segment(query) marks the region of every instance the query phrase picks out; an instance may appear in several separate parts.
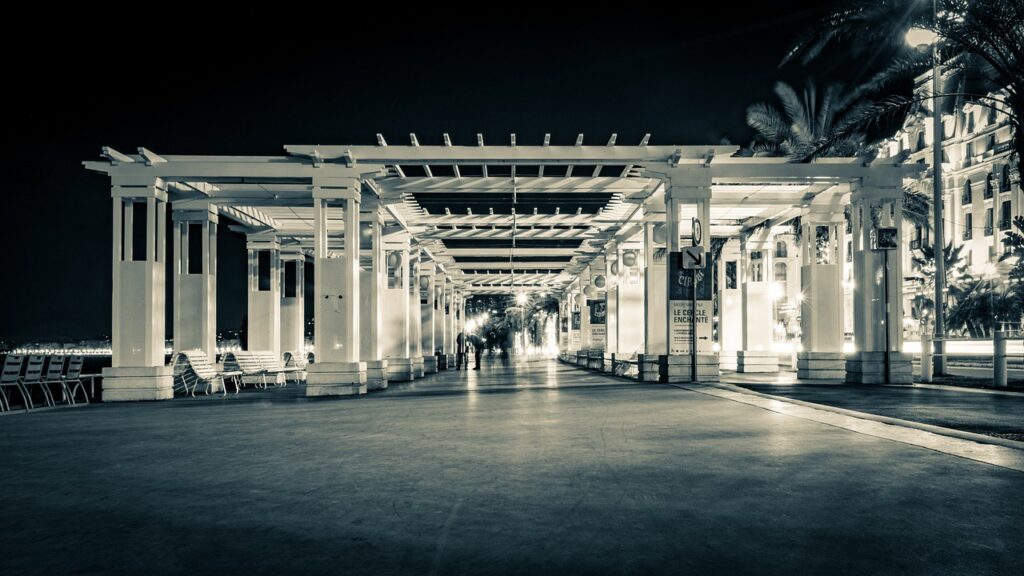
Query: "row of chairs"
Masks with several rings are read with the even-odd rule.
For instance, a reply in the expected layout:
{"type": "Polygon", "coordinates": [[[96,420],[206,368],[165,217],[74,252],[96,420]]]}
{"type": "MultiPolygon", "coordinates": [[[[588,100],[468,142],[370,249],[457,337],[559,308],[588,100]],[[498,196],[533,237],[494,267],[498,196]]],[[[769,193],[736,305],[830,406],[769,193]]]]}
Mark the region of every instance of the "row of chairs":
{"type": "Polygon", "coordinates": [[[304,363],[300,366],[286,354],[287,361],[283,364],[280,357],[269,351],[249,351],[229,352],[224,355],[223,370],[218,370],[203,350],[190,350],[177,353],[172,361],[175,391],[194,396],[197,389],[202,389],[205,394],[216,392],[227,393],[227,383],[231,381],[237,394],[245,384],[252,384],[257,387],[266,389],[269,376],[274,385],[286,386],[289,380],[298,381],[304,379],[304,363]]]}
{"type": "Polygon", "coordinates": [[[38,388],[41,403],[51,407],[59,403],[74,405],[78,403],[76,399],[80,390],[82,400],[88,405],[89,399],[81,378],[84,357],[80,355],[52,355],[48,357],[43,355],[8,355],[4,361],[2,373],[0,377],[0,411],[10,411],[12,407],[11,401],[16,391],[20,397],[22,408],[27,411],[36,408],[36,402],[31,391],[38,388]],[[53,392],[59,391],[59,396],[53,392]]]}

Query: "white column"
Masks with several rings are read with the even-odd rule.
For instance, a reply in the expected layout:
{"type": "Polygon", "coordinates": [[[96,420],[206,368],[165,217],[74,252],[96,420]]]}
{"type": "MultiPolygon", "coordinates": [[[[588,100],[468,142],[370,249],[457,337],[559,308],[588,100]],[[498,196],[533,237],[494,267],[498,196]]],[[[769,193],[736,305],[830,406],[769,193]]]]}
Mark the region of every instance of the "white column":
{"type": "Polygon", "coordinates": [[[605,295],[606,323],[606,332],[605,351],[609,354],[617,355],[619,350],[618,313],[620,270],[620,251],[616,243],[610,243],[604,259],[605,265],[606,290],[605,295]]]}
{"type": "Polygon", "coordinates": [[[386,281],[386,265],[384,261],[383,218],[379,208],[375,206],[362,206],[363,210],[360,215],[360,258],[363,264],[360,274],[360,292],[362,299],[360,310],[361,333],[360,356],[367,367],[367,390],[386,389],[389,381],[388,374],[388,362],[384,355],[384,320],[382,311],[385,299],[384,288],[386,281]]]}
{"type": "Polygon", "coordinates": [[[644,352],[644,279],[643,256],[638,246],[619,249],[616,300],[616,333],[617,357],[632,358],[644,352]]]}
{"type": "Polygon", "coordinates": [[[410,254],[410,260],[407,268],[409,273],[408,286],[409,325],[409,352],[413,365],[413,378],[423,378],[425,374],[422,340],[422,313],[420,299],[420,250],[415,248],[410,254]]]}
{"type": "Polygon", "coordinates": [[[211,206],[204,210],[172,210],[174,233],[174,347],[175,351],[202,350],[212,362],[216,362],[216,240],[218,215],[216,206],[211,206]]]}
{"type": "Polygon", "coordinates": [[[444,312],[444,299],[447,295],[447,287],[444,277],[444,273],[440,270],[440,266],[437,266],[437,270],[434,274],[434,347],[433,352],[437,359],[437,370],[447,370],[447,349],[444,312]]]}
{"type": "Polygon", "coordinates": [[[666,285],[667,279],[666,261],[667,233],[663,214],[648,212],[645,214],[644,231],[644,317],[645,335],[644,355],[656,361],[658,356],[667,354],[667,321],[668,309],[666,285]]]}
{"type": "Polygon", "coordinates": [[[720,364],[722,369],[736,370],[738,353],[743,347],[743,324],[741,282],[742,275],[740,243],[738,238],[730,238],[723,247],[717,266],[719,271],[719,313],[718,330],[720,350],[720,364]]]}
{"type": "Polygon", "coordinates": [[[799,298],[801,303],[801,349],[798,353],[797,376],[803,379],[846,379],[845,356],[843,352],[843,321],[844,317],[843,272],[845,257],[845,221],[843,208],[836,199],[835,204],[813,205],[803,211],[801,219],[801,290],[799,298]]]}
{"type": "Polygon", "coordinates": [[[773,350],[774,303],[771,288],[773,280],[772,253],[773,246],[770,226],[755,232],[741,241],[741,257],[743,272],[741,295],[742,295],[743,346],[737,355],[737,371],[742,372],[778,372],[778,355],[773,350]]]}
{"type": "Polygon", "coordinates": [[[696,364],[696,380],[701,381],[719,381],[719,358],[713,347],[712,334],[713,298],[709,282],[714,271],[710,264],[710,237],[711,175],[706,168],[672,170],[667,182],[666,197],[666,221],[669,258],[681,251],[683,246],[698,246],[704,249],[704,267],[693,272],[682,268],[679,261],[669,261],[666,270],[674,272],[661,288],[671,295],[674,290],[679,295],[678,287],[694,284],[692,289],[696,290],[696,311],[691,299],[669,300],[666,338],[668,350],[662,372],[669,382],[692,381],[694,376],[692,367],[696,364]],[[696,329],[696,350],[689,334],[696,329]],[[695,315],[696,322],[692,323],[691,314],[695,315]],[[698,236],[697,221],[700,227],[698,236]]]}
{"type": "Polygon", "coordinates": [[[873,176],[864,177],[860,188],[854,190],[851,199],[853,207],[854,324],[855,352],[847,357],[846,370],[847,382],[869,384],[885,383],[887,376],[890,383],[912,383],[911,358],[902,353],[902,266],[898,251],[872,250],[872,236],[878,228],[899,228],[901,221],[901,180],[899,175],[873,176]]]}
{"type": "Polygon", "coordinates": [[[304,280],[305,254],[300,250],[296,249],[282,250],[281,256],[282,268],[280,316],[281,331],[280,344],[282,352],[288,352],[301,359],[305,360],[305,307],[304,280]]]}
{"type": "Polygon", "coordinates": [[[410,324],[408,287],[409,273],[409,234],[403,230],[396,230],[385,235],[384,247],[386,259],[383,314],[384,320],[384,343],[385,357],[388,362],[388,381],[411,381],[413,377],[413,364],[410,354],[410,324]]]}
{"type": "Polygon", "coordinates": [[[315,275],[315,343],[316,361],[309,369],[307,379],[307,396],[362,394],[366,393],[366,365],[361,359],[359,297],[359,220],[360,184],[358,179],[314,179],[314,217],[316,266],[315,275]],[[339,254],[331,250],[329,242],[328,214],[339,211],[337,204],[343,205],[344,227],[344,253],[339,254]]]}
{"type": "Polygon", "coordinates": [[[580,350],[585,351],[589,351],[592,346],[589,316],[589,302],[592,298],[596,298],[596,293],[591,284],[592,276],[589,267],[580,272],[579,280],[580,278],[579,290],[579,299],[581,314],[580,327],[580,350]]]}
{"type": "Polygon", "coordinates": [[[165,363],[165,340],[166,190],[162,181],[150,179],[136,181],[115,179],[112,186],[113,214],[112,367],[102,369],[104,379],[102,395],[103,401],[163,400],[173,398],[172,368],[165,363]]]}
{"type": "Polygon", "coordinates": [[[436,339],[437,330],[436,313],[437,305],[436,282],[436,266],[431,260],[421,261],[420,272],[419,298],[421,309],[421,349],[425,374],[432,374],[438,371],[437,359],[435,353],[437,348],[436,339]]]}
{"type": "Polygon", "coordinates": [[[280,316],[281,296],[280,273],[280,244],[274,234],[252,234],[247,237],[248,261],[248,291],[247,350],[272,352],[276,355],[280,355],[280,316]]]}

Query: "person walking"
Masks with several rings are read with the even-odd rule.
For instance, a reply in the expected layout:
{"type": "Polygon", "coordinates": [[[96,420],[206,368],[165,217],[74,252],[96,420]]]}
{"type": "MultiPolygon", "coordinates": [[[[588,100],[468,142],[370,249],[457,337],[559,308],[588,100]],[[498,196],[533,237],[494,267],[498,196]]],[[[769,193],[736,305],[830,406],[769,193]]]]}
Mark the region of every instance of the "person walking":
{"type": "MultiPolygon", "coordinates": [[[[461,370],[463,364],[466,360],[465,347],[465,338],[464,333],[460,332],[457,336],[456,341],[457,346],[456,363],[456,370],[461,370]]],[[[466,362],[467,367],[468,369],[468,362],[466,362]]]]}
{"type": "Polygon", "coordinates": [[[474,370],[479,370],[480,368],[482,353],[482,348],[481,343],[478,339],[474,342],[474,346],[473,348],[475,360],[475,365],[474,370]]]}

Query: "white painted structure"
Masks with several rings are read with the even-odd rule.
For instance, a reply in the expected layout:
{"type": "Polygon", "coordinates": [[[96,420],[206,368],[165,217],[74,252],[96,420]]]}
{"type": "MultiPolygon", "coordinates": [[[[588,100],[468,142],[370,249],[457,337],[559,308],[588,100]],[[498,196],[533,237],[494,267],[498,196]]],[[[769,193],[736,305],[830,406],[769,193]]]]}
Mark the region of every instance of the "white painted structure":
{"type": "Polygon", "coordinates": [[[772,251],[782,226],[796,216],[804,218],[800,254],[802,347],[800,377],[843,377],[856,382],[883,382],[887,365],[891,381],[905,381],[910,361],[901,355],[901,258],[890,258],[884,275],[882,254],[870,249],[870,237],[876,226],[900,226],[900,187],[921,167],[850,159],[830,159],[795,165],[782,159],[735,157],[735,146],[696,146],[616,145],[614,136],[604,145],[554,146],[547,136],[541,146],[497,145],[454,146],[446,134],[443,146],[421,146],[413,134],[410,146],[390,146],[379,136],[377,146],[287,146],[283,156],[162,156],[141,147],[133,156],[105,148],[105,160],[85,162],[87,168],[110,176],[114,210],[113,366],[105,371],[104,400],[170,399],[172,375],[164,360],[164,229],[168,202],[174,215],[176,256],[174,337],[178,345],[212,350],[216,307],[216,225],[225,217],[249,237],[249,349],[302,352],[303,264],[310,258],[315,270],[315,363],[308,367],[308,395],[356,394],[444,369],[455,361],[457,336],[466,331],[466,301],[481,294],[544,293],[561,297],[563,314],[581,313],[578,337],[568,322],[564,351],[588,350],[593,344],[586,301],[604,301],[608,316],[602,348],[623,358],[636,356],[644,378],[687,382],[694,362],[698,380],[717,380],[720,368],[759,371],[779,369],[773,341],[772,251]],[[682,341],[668,315],[690,309],[669,301],[669,271],[670,255],[694,243],[694,219],[704,232],[696,243],[710,255],[713,237],[725,243],[707,274],[717,277],[716,337],[699,328],[695,359],[682,341]],[[852,259],[856,280],[853,300],[855,353],[843,355],[843,271],[846,241],[843,208],[852,206],[852,259]],[[888,278],[890,300],[886,309],[884,276],[888,278]]]}

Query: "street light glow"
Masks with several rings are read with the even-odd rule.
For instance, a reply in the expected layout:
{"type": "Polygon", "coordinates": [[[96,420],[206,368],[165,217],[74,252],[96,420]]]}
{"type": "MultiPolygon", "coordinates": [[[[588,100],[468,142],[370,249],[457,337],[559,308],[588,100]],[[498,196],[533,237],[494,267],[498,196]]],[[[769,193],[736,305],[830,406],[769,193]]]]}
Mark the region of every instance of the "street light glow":
{"type": "Polygon", "coordinates": [[[908,45],[916,48],[929,46],[935,43],[939,36],[932,30],[921,28],[912,28],[907,31],[905,38],[908,45]]]}

